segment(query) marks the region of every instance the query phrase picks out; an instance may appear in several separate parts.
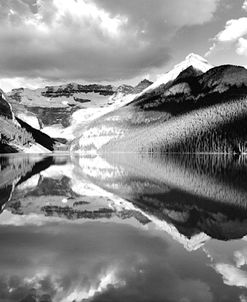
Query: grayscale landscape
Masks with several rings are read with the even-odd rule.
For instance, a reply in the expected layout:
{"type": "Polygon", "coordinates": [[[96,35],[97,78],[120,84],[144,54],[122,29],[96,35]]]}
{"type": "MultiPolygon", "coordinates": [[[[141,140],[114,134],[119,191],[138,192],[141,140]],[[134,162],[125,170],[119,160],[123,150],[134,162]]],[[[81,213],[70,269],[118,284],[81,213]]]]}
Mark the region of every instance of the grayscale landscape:
{"type": "Polygon", "coordinates": [[[215,0],[48,0],[0,0],[0,265],[0,302],[120,302],[124,301],[147,302],[247,302],[247,1],[215,0]]]}

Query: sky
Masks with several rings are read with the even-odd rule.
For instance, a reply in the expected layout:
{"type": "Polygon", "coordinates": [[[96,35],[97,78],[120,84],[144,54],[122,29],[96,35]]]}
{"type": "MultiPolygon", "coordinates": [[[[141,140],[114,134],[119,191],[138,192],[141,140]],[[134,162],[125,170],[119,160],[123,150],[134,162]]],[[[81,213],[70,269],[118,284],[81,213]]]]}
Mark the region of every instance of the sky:
{"type": "Polygon", "coordinates": [[[247,66],[247,0],[120,0],[0,0],[0,87],[6,91],[13,88],[22,87],[36,88],[44,85],[69,82],[90,83],[120,83],[135,84],[143,78],[155,80],[157,76],[166,72],[192,52],[205,57],[212,65],[233,64],[247,66]]]}

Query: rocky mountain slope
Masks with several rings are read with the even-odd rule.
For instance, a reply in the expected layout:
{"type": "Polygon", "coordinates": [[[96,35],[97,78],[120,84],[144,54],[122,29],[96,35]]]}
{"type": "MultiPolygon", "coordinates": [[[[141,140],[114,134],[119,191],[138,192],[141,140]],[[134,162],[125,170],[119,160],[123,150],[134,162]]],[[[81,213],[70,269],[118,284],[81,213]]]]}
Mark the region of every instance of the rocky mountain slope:
{"type": "Polygon", "coordinates": [[[244,67],[228,65],[213,67],[207,63],[204,59],[192,54],[186,58],[184,62],[174,67],[174,69],[162,77],[163,83],[159,80],[146,89],[127,105],[96,120],[86,127],[81,137],[72,144],[71,150],[81,152],[136,152],[228,152],[243,153],[247,147],[245,141],[247,134],[247,71],[244,67]]]}
{"type": "Polygon", "coordinates": [[[116,87],[109,85],[103,85],[93,84],[89,85],[69,84],[58,86],[48,86],[43,89],[30,90],[21,88],[12,90],[8,95],[1,93],[0,111],[1,115],[0,122],[0,127],[2,135],[0,152],[6,153],[22,151],[27,152],[47,152],[57,150],[67,150],[66,143],[79,135],[84,125],[108,112],[120,107],[129,102],[139,93],[153,83],[145,79],[136,86],[123,85],[116,87]]]}
{"type": "Polygon", "coordinates": [[[0,89],[0,116],[3,117],[4,117],[8,119],[13,120],[14,116],[13,115],[12,109],[10,104],[8,103],[7,98],[4,92],[0,89]]]}
{"type": "Polygon", "coordinates": [[[33,90],[20,88],[12,90],[9,94],[10,101],[14,112],[17,116],[30,125],[54,138],[58,138],[69,141],[77,137],[84,125],[90,121],[95,119],[131,101],[136,95],[153,83],[147,80],[144,80],[135,87],[124,85],[117,87],[110,85],[100,85],[96,84],[86,85],[82,85],[74,83],[58,86],[48,86],[42,89],[33,90]]]}
{"type": "Polygon", "coordinates": [[[37,130],[21,120],[14,115],[13,111],[8,98],[3,91],[0,91],[0,153],[10,153],[23,151],[25,152],[32,153],[41,152],[41,153],[53,151],[57,142],[53,139],[52,139],[47,135],[38,130],[37,130]]]}

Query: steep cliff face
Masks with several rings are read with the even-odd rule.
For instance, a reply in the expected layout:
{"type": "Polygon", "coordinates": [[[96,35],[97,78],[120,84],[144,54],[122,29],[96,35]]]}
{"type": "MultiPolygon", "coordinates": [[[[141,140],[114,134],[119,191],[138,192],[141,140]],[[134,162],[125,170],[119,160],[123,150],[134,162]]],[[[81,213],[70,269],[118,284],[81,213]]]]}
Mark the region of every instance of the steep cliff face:
{"type": "Polygon", "coordinates": [[[116,91],[115,87],[111,85],[100,85],[98,84],[82,85],[74,83],[58,86],[46,86],[41,93],[42,96],[55,98],[54,97],[66,96],[70,97],[78,93],[94,93],[105,96],[109,96],[113,95],[116,91]]]}
{"type": "Polygon", "coordinates": [[[18,118],[16,118],[16,119],[22,128],[26,130],[27,132],[31,134],[35,142],[39,144],[47,149],[51,151],[53,151],[57,140],[53,139],[44,133],[32,127],[31,126],[20,119],[18,118]]]}
{"type": "Polygon", "coordinates": [[[24,122],[20,119],[15,116],[12,110],[12,106],[10,104],[9,99],[1,89],[0,92],[0,153],[11,153],[20,151],[29,152],[46,152],[53,151],[56,141],[40,131],[32,127],[27,123],[24,122]]]}
{"type": "Polygon", "coordinates": [[[18,147],[21,147],[32,142],[32,136],[19,126],[17,121],[15,120],[11,105],[10,105],[4,92],[0,88],[0,153],[13,153],[18,151],[18,147]]]}
{"type": "Polygon", "coordinates": [[[2,90],[0,88],[0,114],[1,116],[9,119],[13,119],[14,118],[11,106],[6,99],[6,96],[2,90]]]}

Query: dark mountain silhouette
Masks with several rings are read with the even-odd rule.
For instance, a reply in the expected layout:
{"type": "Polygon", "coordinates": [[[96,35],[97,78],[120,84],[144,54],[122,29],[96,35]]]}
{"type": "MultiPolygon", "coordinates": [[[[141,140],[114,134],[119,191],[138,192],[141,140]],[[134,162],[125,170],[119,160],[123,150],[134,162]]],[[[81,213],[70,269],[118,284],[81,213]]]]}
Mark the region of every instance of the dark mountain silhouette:
{"type": "Polygon", "coordinates": [[[19,118],[16,117],[17,122],[18,121],[22,128],[24,128],[29,134],[30,132],[32,136],[35,141],[36,142],[44,147],[49,150],[52,151],[54,150],[54,147],[57,142],[56,140],[52,138],[38,130],[32,127],[23,121],[19,118]]]}

